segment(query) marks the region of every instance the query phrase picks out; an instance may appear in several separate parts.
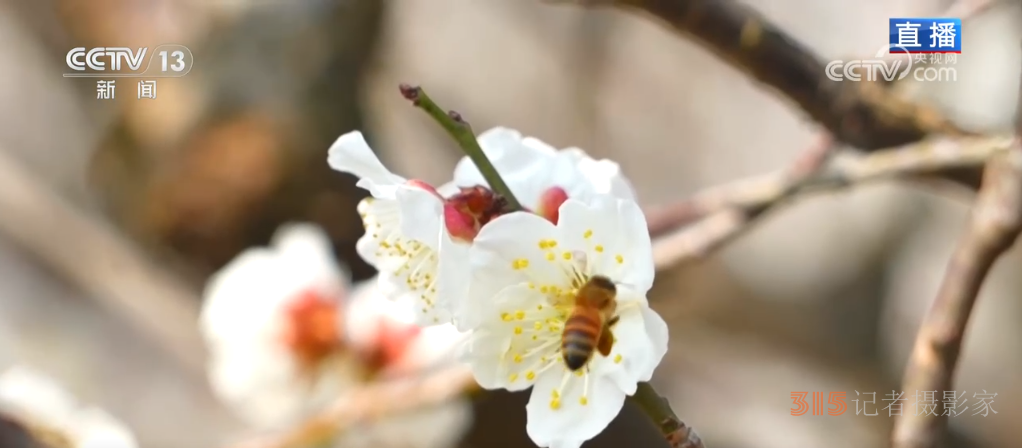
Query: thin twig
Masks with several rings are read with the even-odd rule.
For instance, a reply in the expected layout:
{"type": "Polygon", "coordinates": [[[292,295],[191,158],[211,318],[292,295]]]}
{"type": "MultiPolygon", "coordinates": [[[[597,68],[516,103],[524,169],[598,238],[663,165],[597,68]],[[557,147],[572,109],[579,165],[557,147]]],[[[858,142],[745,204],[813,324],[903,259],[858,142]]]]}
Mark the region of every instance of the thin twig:
{"type": "Polygon", "coordinates": [[[673,235],[662,237],[654,246],[654,259],[659,270],[681,262],[704,256],[748,230],[756,220],[779,205],[810,194],[842,189],[854,185],[902,176],[933,173],[956,168],[981,166],[996,155],[1007,152],[1016,145],[1011,137],[963,137],[931,139],[918,144],[861,155],[852,153],[834,155],[832,146],[825,142],[804,153],[790,169],[780,172],[715,188],[695,195],[692,199],[662,210],[650,216],[651,234],[661,235],[681,224],[691,223],[673,235]]]}
{"type": "MultiPolygon", "coordinates": [[[[930,391],[937,393],[954,390],[953,379],[967,325],[982,285],[994,264],[1014,243],[1022,230],[1022,150],[1017,145],[1014,150],[988,163],[979,195],[973,209],[970,227],[958,243],[947,268],[936,298],[919,329],[903,378],[902,391],[916,391],[916,401],[919,392],[930,391]]],[[[940,414],[915,412],[901,416],[895,421],[892,448],[936,448],[946,435],[949,415],[953,410],[947,408],[942,401],[940,414]]],[[[1022,138],[1022,77],[1020,77],[1015,122],[1016,138],[1022,138]]]]}
{"type": "Polygon", "coordinates": [[[459,395],[470,392],[477,387],[471,372],[467,366],[459,364],[441,369],[424,377],[383,381],[369,384],[339,398],[332,406],[278,438],[249,442],[235,446],[235,448],[302,448],[324,443],[338,436],[347,429],[383,418],[442,404],[459,395]]]}
{"type": "MultiPolygon", "coordinates": [[[[985,173],[984,183],[974,208],[970,226],[954,251],[936,298],[920,329],[904,376],[902,390],[908,392],[934,391],[936,395],[953,389],[953,378],[967,324],[983,282],[998,258],[1012,246],[1022,228],[1022,149],[1017,149],[990,162],[985,173]]],[[[942,413],[908,412],[896,420],[893,440],[895,448],[935,448],[946,435],[947,417],[942,413]]]]}
{"type": "Polygon", "coordinates": [[[642,409],[658,427],[671,448],[705,448],[701,439],[692,428],[687,425],[678,417],[670,406],[668,400],[655,391],[648,383],[639,383],[636,393],[629,399],[642,409]]]}
{"type": "Polygon", "coordinates": [[[421,87],[404,84],[399,86],[402,95],[416,106],[421,109],[442,127],[458,144],[461,149],[472,161],[493,190],[507,200],[509,211],[520,211],[522,207],[496,169],[483,152],[469,123],[457,112],[443,110],[431,99],[421,87]]]}
{"type": "Polygon", "coordinates": [[[100,219],[89,216],[34,179],[23,167],[4,152],[0,153],[0,232],[41,259],[56,272],[76,284],[103,307],[124,318],[141,333],[151,337],[181,363],[194,378],[205,378],[205,351],[197,327],[198,301],[194,293],[152,263],[100,219]]]}

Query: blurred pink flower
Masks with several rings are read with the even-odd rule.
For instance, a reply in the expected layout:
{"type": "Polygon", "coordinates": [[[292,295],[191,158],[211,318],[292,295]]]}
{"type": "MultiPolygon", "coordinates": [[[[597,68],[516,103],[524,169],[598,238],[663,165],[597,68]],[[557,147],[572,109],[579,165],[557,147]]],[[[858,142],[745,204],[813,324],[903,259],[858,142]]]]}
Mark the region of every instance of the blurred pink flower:
{"type": "MultiPolygon", "coordinates": [[[[377,288],[379,284],[374,277],[352,288],[348,272],[335,259],[328,236],[313,224],[288,224],[279,229],[269,247],[251,248],[236,257],[208,280],[201,317],[201,328],[210,352],[209,377],[215,394],[254,428],[269,430],[284,430],[316,413],[345,393],[373,377],[417,374],[445,360],[453,362],[454,347],[463,337],[451,324],[422,329],[413,323],[411,306],[386,299],[377,288]]],[[[470,403],[458,398],[435,409],[382,421],[350,435],[352,441],[377,441],[396,435],[395,427],[416,428],[416,447],[444,447],[458,440],[467,428],[471,414],[470,403]]]]}
{"type": "Polygon", "coordinates": [[[340,336],[342,332],[343,298],[349,286],[349,275],[335,260],[328,236],[318,227],[311,224],[288,224],[278,229],[270,246],[247,249],[210,278],[206,287],[200,321],[201,330],[209,348],[209,377],[214,393],[249,424],[261,428],[275,428],[288,426],[318,410],[343,391],[361,381],[361,367],[345,350],[340,336]]]}

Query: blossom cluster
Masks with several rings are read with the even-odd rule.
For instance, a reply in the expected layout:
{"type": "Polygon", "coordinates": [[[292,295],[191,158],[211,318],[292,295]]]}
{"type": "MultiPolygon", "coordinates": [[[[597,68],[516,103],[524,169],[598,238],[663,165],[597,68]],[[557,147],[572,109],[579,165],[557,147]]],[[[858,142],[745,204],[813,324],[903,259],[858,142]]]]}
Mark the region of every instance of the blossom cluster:
{"type": "MultiPolygon", "coordinates": [[[[412,322],[411,308],[383,296],[374,280],[352,285],[349,272],[335,259],[328,234],[321,228],[311,223],[289,223],[278,229],[269,246],[249,248],[208,279],[199,323],[209,352],[209,379],[214,393],[248,425],[272,436],[275,432],[292,430],[345,394],[378,377],[416,374],[443,360],[463,336],[452,326],[423,329],[412,322]]],[[[406,446],[414,448],[447,448],[458,441],[470,425],[471,405],[466,399],[455,399],[427,412],[409,414],[346,431],[332,446],[357,447],[406,446]]]]}
{"type": "Polygon", "coordinates": [[[377,287],[383,297],[403,308],[413,322],[424,328],[453,327],[464,335],[457,358],[470,366],[477,382],[485,389],[532,390],[527,409],[527,434],[540,447],[575,448],[600,433],[618,414],[626,397],[635,393],[638,382],[648,381],[667,350],[667,324],[648,305],[646,297],[654,276],[651,244],[644,215],[635,201],[634,191],[615,162],[594,159],[579,148],[557,149],[511,129],[496,128],[479,135],[478,144],[524,210],[509,210],[508,200],[492,188],[468,156],[457,164],[451,181],[438,186],[394,174],[382,164],[358,130],[342,135],[329,150],[328,162],[333,169],[358,176],[358,186],[372,194],[357,206],[366,230],[356,247],[360,256],[378,270],[377,287]]]}

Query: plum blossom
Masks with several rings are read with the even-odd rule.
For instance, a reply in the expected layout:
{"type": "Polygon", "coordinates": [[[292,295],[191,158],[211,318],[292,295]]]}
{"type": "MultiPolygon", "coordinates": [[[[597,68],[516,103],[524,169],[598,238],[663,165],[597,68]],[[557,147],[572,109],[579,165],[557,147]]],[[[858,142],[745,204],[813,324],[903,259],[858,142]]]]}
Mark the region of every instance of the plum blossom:
{"type": "MultiPolygon", "coordinates": [[[[453,180],[437,188],[416,180],[408,180],[387,170],[371,150],[360,132],[354,131],[341,136],[329,149],[328,163],[336,170],[353,174],[360,178],[358,185],[372,193],[357,207],[367,231],[357,244],[359,255],[380,271],[381,291],[391,297],[408,296],[415,309],[415,323],[425,326],[449,323],[463,305],[469,279],[463,267],[471,241],[484,225],[503,212],[503,200],[491,191],[479,171],[467,156],[455,167],[453,180]]],[[[631,200],[634,194],[629,182],[623,177],[617,164],[608,160],[593,160],[582,149],[570,148],[559,151],[535,138],[523,136],[515,130],[497,127],[478,136],[479,144],[521,204],[529,210],[556,222],[559,205],[567,198],[586,200],[596,194],[610,194],[631,200]]]]}
{"type": "Polygon", "coordinates": [[[489,305],[472,308],[467,315],[458,315],[458,322],[472,330],[460,358],[469,363],[479,384],[486,389],[522,390],[533,387],[527,409],[527,433],[541,447],[576,448],[602,431],[618,414],[626,397],[635,393],[638,382],[648,381],[667,351],[668,327],[661,317],[649,308],[646,296],[654,278],[652,251],[645,218],[636,202],[604,195],[594,197],[589,203],[569,198],[560,208],[557,224],[533,214],[520,212],[500,216],[480,230],[469,252],[472,276],[469,287],[470,296],[489,305]],[[607,357],[596,352],[584,367],[572,372],[566,365],[561,348],[561,337],[579,288],[596,275],[607,277],[616,285],[616,322],[611,328],[614,342],[607,357]]]}
{"type": "Polygon", "coordinates": [[[100,408],[82,405],[73,396],[50,377],[29,367],[15,366],[0,374],[0,411],[23,425],[39,440],[46,442],[53,446],[62,446],[74,448],[137,448],[138,444],[133,434],[123,423],[100,408]]]}
{"type": "MultiPolygon", "coordinates": [[[[418,376],[432,368],[455,362],[453,354],[465,337],[450,324],[421,328],[414,323],[414,312],[410,305],[390,300],[378,290],[378,282],[367,280],[353,288],[346,312],[346,340],[364,363],[379,377],[418,376]]],[[[466,397],[456,397],[432,407],[391,416],[352,428],[334,445],[350,448],[367,448],[399,446],[413,448],[444,448],[455,446],[469,429],[472,422],[472,404],[466,397]]]]}
{"type": "Polygon", "coordinates": [[[249,424],[264,429],[275,429],[287,426],[317,410],[342,391],[361,380],[362,374],[359,366],[344,349],[342,317],[344,297],[349,287],[349,274],[335,261],[328,236],[314,224],[292,223],[278,229],[269,247],[250,248],[242,253],[211,277],[206,286],[200,320],[201,331],[209,349],[209,377],[214,393],[249,424]]]}
{"type": "Polygon", "coordinates": [[[415,313],[412,304],[401,302],[411,300],[407,295],[399,300],[391,300],[378,289],[378,282],[367,280],[353,289],[346,311],[346,341],[376,375],[386,377],[413,375],[440,365],[453,362],[456,349],[468,337],[449,323],[421,328],[415,322],[415,313]]]}

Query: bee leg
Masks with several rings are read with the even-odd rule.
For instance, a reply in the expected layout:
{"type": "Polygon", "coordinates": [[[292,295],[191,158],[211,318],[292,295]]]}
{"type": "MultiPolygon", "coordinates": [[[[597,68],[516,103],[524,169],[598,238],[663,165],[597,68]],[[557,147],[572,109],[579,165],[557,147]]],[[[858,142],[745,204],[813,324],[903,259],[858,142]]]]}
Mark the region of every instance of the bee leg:
{"type": "Polygon", "coordinates": [[[597,348],[600,354],[605,357],[609,356],[614,343],[614,337],[610,328],[605,328],[597,342],[597,348]]]}
{"type": "Polygon", "coordinates": [[[608,320],[608,321],[606,325],[607,327],[611,327],[618,323],[620,316],[615,316],[608,320]]]}

